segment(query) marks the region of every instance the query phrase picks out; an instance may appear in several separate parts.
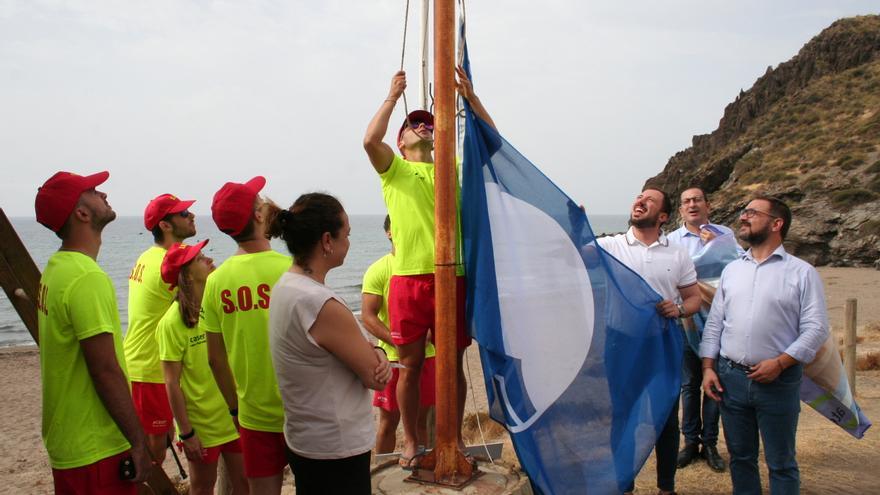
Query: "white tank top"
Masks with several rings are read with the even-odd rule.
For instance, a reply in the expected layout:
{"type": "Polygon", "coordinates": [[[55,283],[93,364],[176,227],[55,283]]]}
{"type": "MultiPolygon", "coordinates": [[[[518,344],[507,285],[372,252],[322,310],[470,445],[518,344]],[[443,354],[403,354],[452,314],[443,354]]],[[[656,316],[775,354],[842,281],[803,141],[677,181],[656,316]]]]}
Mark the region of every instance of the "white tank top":
{"type": "MultiPolygon", "coordinates": [[[[304,275],[286,272],[273,288],[270,303],[270,347],[285,414],[284,433],[288,447],[294,452],[304,457],[316,459],[338,459],[360,454],[373,449],[375,438],[375,428],[371,403],[371,394],[353,371],[328,351],[318,345],[309,332],[324,304],[331,298],[345,304],[331,289],[304,275]]],[[[363,328],[361,334],[367,339],[363,328]]]]}

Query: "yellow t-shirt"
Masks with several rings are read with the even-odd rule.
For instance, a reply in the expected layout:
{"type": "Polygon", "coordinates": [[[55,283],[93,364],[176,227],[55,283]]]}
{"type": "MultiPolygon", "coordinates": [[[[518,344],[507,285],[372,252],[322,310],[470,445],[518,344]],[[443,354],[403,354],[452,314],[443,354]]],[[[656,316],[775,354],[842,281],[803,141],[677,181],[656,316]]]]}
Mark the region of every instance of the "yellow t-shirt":
{"type": "MultiPolygon", "coordinates": [[[[382,304],[377,316],[386,326],[390,328],[388,313],[388,301],[391,275],[392,271],[392,264],[394,256],[390,252],[372,264],[364,274],[362,286],[362,293],[377,295],[383,296],[382,304]]],[[[396,347],[385,342],[378,338],[378,344],[385,352],[389,361],[399,361],[399,356],[397,352],[396,347]]],[[[426,342],[425,351],[426,358],[435,357],[436,353],[434,345],[430,342],[426,342]]]]}
{"type": "MultiPolygon", "coordinates": [[[[392,275],[413,275],[434,273],[435,233],[434,196],[435,184],[433,163],[411,162],[395,155],[389,168],[380,175],[384,200],[391,219],[392,233],[396,251],[392,268],[392,275]]],[[[456,178],[456,254],[455,258],[458,262],[457,275],[463,275],[464,271],[461,263],[460,234],[460,186],[456,178]]]]}
{"type": "Polygon", "coordinates": [[[153,245],[138,257],[129,277],[128,314],[128,327],[124,340],[124,349],[130,380],[151,383],[164,383],[163,374],[158,355],[158,347],[156,341],[156,326],[167,310],[174,298],[176,291],[171,289],[161,279],[161,267],[166,249],[153,245]]]}
{"type": "Polygon", "coordinates": [[[239,423],[250,430],[269,432],[283,432],[283,409],[270,354],[268,337],[269,305],[271,290],[282,274],[290,268],[292,259],[272,250],[257,253],[234,255],[226,260],[208,277],[202,303],[203,317],[201,325],[206,332],[222,333],[230,365],[236,384],[239,406],[239,423]]]}
{"type": "MultiPolygon", "coordinates": [[[[209,367],[205,332],[198,325],[189,329],[184,323],[179,310],[179,304],[175,301],[160,321],[156,330],[159,357],[160,361],[180,362],[182,366],[180,386],[185,398],[187,417],[198,435],[202,445],[207,448],[221,445],[236,439],[238,435],[224,399],[209,367]]],[[[176,430],[181,433],[179,425],[176,430]]]]}
{"type": "Polygon", "coordinates": [[[60,251],[52,255],[41,277],[38,301],[38,317],[42,390],[42,436],[53,468],[66,469],[85,466],[127,450],[131,447],[101,401],[94,386],[79,342],[105,332],[113,335],[117,360],[124,373],[126,368],[122,350],[121,333],[115,290],[111,280],[92,258],[78,252],[60,251]]]}

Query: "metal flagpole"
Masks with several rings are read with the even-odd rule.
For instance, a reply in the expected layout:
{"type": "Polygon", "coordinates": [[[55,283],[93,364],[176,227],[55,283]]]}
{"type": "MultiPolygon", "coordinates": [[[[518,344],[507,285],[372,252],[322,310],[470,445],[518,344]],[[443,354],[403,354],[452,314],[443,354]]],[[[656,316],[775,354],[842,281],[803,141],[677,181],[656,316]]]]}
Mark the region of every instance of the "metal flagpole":
{"type": "Polygon", "coordinates": [[[462,486],[471,480],[475,471],[458,447],[459,419],[458,415],[456,321],[456,191],[457,175],[455,165],[455,86],[454,79],[455,57],[455,0],[435,0],[434,16],[435,190],[435,315],[436,373],[436,445],[434,450],[425,457],[414,477],[421,480],[445,485],[462,486]]]}

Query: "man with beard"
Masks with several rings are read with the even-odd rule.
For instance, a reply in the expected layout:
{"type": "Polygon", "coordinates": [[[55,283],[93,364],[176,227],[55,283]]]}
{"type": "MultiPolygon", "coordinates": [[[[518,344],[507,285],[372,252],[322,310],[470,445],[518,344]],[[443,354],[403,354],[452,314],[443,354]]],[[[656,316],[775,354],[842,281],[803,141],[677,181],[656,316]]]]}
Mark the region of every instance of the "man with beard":
{"type": "MultiPolygon", "coordinates": [[[[677,463],[679,468],[684,468],[701,455],[712,470],[722,473],[726,468],[724,461],[717,451],[719,412],[718,404],[702,393],[702,375],[700,358],[690,345],[686,345],[684,351],[681,396],[682,418],[682,430],[685,440],[685,445],[678,455],[677,463]],[[701,395],[702,399],[702,415],[701,412],[701,395]]],[[[668,235],[669,242],[683,246],[692,258],[710,241],[718,235],[733,234],[731,228],[718,224],[712,224],[709,219],[710,203],[700,187],[691,187],[681,193],[679,212],[683,221],[683,225],[668,235]]],[[[742,249],[737,246],[738,251],[742,254],[742,249]]]]}
{"type": "Polygon", "coordinates": [[[763,438],[765,457],[769,470],[771,494],[799,494],[799,471],[795,455],[796,431],[800,408],[799,393],[803,365],[812,361],[830,333],[822,281],[814,267],[784,251],[783,243],[791,223],[791,213],[787,205],[777,198],[758,196],[741,212],[738,236],[752,246],[743,256],[727,265],[723,272],[704,330],[700,351],[703,363],[703,388],[706,394],[721,404],[722,418],[730,459],[730,469],[734,494],[761,493],[761,485],[758,467],[759,435],[763,438]]]}
{"type": "Polygon", "coordinates": [[[62,241],[61,247],[49,260],[40,280],[37,303],[43,407],[42,434],[53,470],[55,493],[135,494],[136,483],[146,480],[151,468],[151,460],[129,391],[122,350],[120,323],[115,291],[111,278],[96,264],[103,228],[117,216],[106,200],[106,194],[95,189],[110,176],[107,172],[86,176],[59,171],[43,184],[35,197],[36,220],[53,231],[62,241]],[[126,457],[133,479],[124,481],[119,474],[126,457]]]}
{"type": "MultiPolygon", "coordinates": [[[[648,186],[638,195],[631,208],[630,229],[624,234],[596,239],[600,246],[642,277],[664,299],[656,305],[658,313],[667,318],[682,318],[697,312],[701,302],[694,265],[684,248],[671,244],[661,230],[662,225],[668,220],[672,207],[668,195],[659,189],[648,186]]],[[[678,414],[678,400],[675,404],[657,441],[655,449],[657,460],[657,485],[662,495],[674,493],[675,476],[679,437],[678,414]]],[[[681,355],[667,357],[677,363],[681,362],[681,355]]],[[[625,491],[631,493],[635,485],[631,485],[625,491]]]]}
{"type": "Polygon", "coordinates": [[[172,245],[195,235],[194,215],[187,209],[195,202],[191,200],[181,200],[170,194],[162,194],[150,201],[144,212],[144,226],[153,236],[154,244],[140,255],[131,271],[129,278],[128,316],[129,321],[124,343],[124,349],[134,403],[142,424],[153,460],[160,464],[164,459],[168,435],[171,431],[173,416],[166,392],[156,336],[157,325],[173,302],[175,292],[161,278],[161,265],[167,249],[172,245]]]}

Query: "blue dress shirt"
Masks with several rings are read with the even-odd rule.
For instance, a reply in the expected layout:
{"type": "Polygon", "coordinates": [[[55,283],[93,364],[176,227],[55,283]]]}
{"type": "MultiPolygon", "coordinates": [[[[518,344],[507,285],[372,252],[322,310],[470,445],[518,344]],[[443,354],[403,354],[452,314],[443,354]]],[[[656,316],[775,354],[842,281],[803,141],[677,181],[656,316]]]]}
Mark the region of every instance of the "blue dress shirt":
{"type": "Polygon", "coordinates": [[[744,365],[754,365],[764,360],[777,357],[784,352],[803,364],[811,362],[830,334],[822,280],[813,266],[789,253],[780,245],[767,259],[759,264],[748,250],[741,258],[730,263],[723,271],[703,333],[700,349],[700,357],[717,359],[718,355],[744,365]]]}
{"type": "MultiPolygon", "coordinates": [[[[667,235],[667,237],[670,242],[684,246],[691,257],[695,256],[705,244],[698,234],[694,233],[687,229],[686,224],[667,235]]],[[[728,234],[735,235],[729,227],[718,224],[709,223],[708,225],[717,230],[723,234],[728,234]]],[[[737,242],[737,249],[740,254],[744,254],[744,251],[737,242]]]]}

